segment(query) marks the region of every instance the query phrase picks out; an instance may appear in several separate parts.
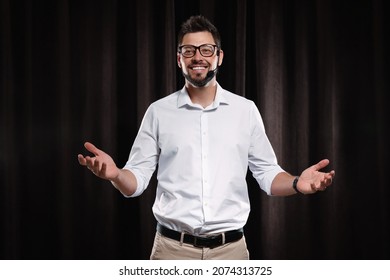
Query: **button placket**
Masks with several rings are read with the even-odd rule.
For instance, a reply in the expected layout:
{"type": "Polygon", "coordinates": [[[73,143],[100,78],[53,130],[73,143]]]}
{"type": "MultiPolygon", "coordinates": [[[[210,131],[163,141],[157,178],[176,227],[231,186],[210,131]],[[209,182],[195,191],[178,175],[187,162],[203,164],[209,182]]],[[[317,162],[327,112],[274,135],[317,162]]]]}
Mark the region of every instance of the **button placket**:
{"type": "Polygon", "coordinates": [[[201,116],[201,153],[202,171],[202,175],[203,197],[203,210],[206,221],[208,216],[209,194],[210,183],[209,176],[209,162],[208,158],[209,150],[209,134],[208,117],[208,113],[204,110],[201,116]]]}

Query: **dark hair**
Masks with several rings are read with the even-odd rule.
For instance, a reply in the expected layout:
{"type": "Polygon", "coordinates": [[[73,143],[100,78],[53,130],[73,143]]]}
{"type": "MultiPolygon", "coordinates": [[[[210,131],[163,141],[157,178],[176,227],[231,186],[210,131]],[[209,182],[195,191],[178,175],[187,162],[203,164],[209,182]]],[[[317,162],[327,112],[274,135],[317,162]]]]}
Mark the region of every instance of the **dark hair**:
{"type": "Polygon", "coordinates": [[[179,47],[183,39],[184,35],[191,33],[206,31],[210,32],[212,35],[216,45],[217,45],[218,49],[222,48],[221,47],[221,38],[219,33],[217,29],[208,19],[201,15],[196,15],[198,16],[192,16],[182,24],[178,34],[178,47],[179,47]]]}

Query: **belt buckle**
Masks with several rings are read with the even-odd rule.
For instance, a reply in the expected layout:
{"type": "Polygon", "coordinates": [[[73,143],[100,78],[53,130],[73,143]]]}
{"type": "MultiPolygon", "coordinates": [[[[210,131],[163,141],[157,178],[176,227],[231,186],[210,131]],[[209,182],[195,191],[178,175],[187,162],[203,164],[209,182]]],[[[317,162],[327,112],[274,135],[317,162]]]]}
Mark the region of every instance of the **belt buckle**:
{"type": "Polygon", "coordinates": [[[219,246],[223,244],[218,240],[219,238],[219,236],[213,236],[206,239],[201,237],[194,236],[194,240],[193,245],[194,247],[203,248],[214,248],[219,246]],[[219,242],[216,244],[203,244],[204,245],[198,244],[198,240],[202,240],[202,239],[206,241],[206,243],[207,243],[208,240],[211,243],[214,241],[215,242],[219,242]]]}
{"type": "Polygon", "coordinates": [[[193,245],[194,247],[203,248],[205,247],[197,243],[198,237],[196,236],[194,236],[194,240],[193,245]]]}

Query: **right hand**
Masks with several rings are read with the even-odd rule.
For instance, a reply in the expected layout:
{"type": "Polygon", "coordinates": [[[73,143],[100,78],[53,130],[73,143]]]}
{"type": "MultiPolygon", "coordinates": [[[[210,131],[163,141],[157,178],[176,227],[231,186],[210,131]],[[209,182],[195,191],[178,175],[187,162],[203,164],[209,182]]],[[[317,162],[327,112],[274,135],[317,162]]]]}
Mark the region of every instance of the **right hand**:
{"type": "Polygon", "coordinates": [[[119,176],[120,171],[111,157],[107,154],[93,145],[92,143],[86,142],[84,145],[85,148],[95,156],[92,157],[88,156],[84,156],[80,154],[78,156],[78,160],[81,166],[86,166],[90,170],[97,176],[103,179],[109,180],[113,180],[119,176]]]}

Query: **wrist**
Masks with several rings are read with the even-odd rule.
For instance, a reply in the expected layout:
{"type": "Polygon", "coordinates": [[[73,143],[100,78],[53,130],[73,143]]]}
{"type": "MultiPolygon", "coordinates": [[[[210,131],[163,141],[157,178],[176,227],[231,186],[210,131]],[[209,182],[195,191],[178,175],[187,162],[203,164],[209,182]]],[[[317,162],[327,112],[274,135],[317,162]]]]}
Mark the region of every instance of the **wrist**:
{"type": "Polygon", "coordinates": [[[296,191],[294,192],[301,194],[305,194],[303,193],[298,189],[297,184],[298,186],[299,176],[296,176],[293,181],[292,186],[292,188],[296,191]]]}

